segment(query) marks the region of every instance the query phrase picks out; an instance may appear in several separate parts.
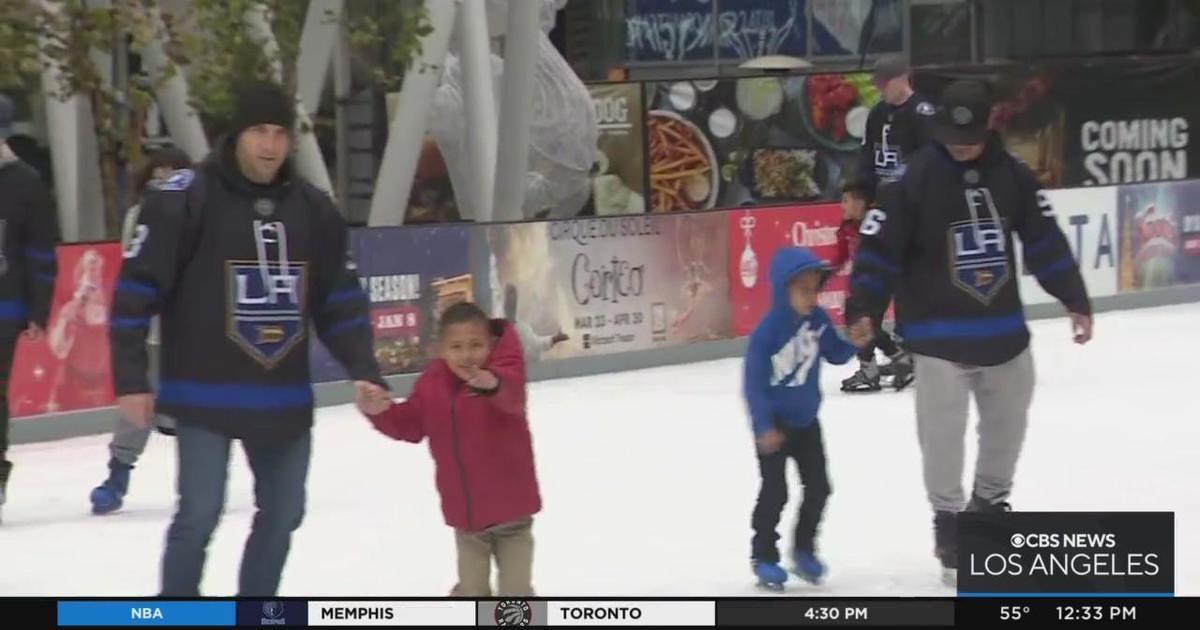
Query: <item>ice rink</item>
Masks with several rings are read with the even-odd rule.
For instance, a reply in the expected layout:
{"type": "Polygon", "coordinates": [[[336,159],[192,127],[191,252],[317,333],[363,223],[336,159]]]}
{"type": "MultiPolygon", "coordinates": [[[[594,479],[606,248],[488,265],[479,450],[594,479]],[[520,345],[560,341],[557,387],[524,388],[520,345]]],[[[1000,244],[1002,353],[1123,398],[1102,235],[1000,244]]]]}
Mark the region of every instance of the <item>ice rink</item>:
{"type": "MultiPolygon", "coordinates": [[[[739,391],[740,360],[730,360],[533,384],[530,395],[531,419],[545,508],[536,520],[535,586],[543,596],[759,595],[748,568],[749,515],[759,483],[751,438],[739,391]]],[[[1176,513],[1176,592],[1200,596],[1200,395],[1195,371],[1200,304],[1099,315],[1092,345],[1073,346],[1065,319],[1033,322],[1038,381],[1029,433],[1012,500],[1020,510],[1172,511],[1176,513]]],[[[308,517],[295,539],[280,594],[291,596],[441,596],[452,586],[455,566],[452,532],[443,524],[427,448],[387,440],[348,406],[319,413],[309,487],[308,517]]],[[[88,492],[106,475],[107,435],[16,447],[9,454],[16,463],[0,536],[0,596],[145,596],[157,593],[159,556],[174,500],[175,459],[172,440],[156,435],[135,473],[124,511],[106,518],[89,515],[88,492]]],[[[855,368],[826,366],[822,377],[826,395],[822,416],[834,491],[819,541],[831,573],[824,587],[791,586],[790,593],[848,596],[946,596],[932,552],[931,516],[922,487],[911,392],[850,396],[838,392],[838,382],[855,368]]],[[[206,595],[233,595],[241,550],[253,512],[251,477],[240,451],[236,451],[226,514],[211,547],[204,588],[206,595]]]]}

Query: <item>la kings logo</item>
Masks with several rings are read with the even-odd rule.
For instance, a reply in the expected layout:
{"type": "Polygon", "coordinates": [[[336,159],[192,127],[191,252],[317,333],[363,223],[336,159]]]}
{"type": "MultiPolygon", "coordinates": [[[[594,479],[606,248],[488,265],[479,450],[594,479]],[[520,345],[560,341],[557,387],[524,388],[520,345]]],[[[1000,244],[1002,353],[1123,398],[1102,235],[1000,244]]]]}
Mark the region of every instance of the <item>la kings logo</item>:
{"type": "Polygon", "coordinates": [[[976,219],[951,223],[948,232],[951,270],[954,284],[959,288],[984,304],[989,304],[998,292],[1012,276],[1007,251],[1007,243],[1003,223],[996,220],[999,216],[990,190],[986,188],[967,188],[964,192],[967,203],[976,219]]]}
{"type": "Polygon", "coordinates": [[[886,182],[895,181],[903,176],[904,167],[901,163],[902,157],[900,150],[892,142],[892,125],[889,121],[883,125],[880,136],[880,142],[875,144],[874,161],[876,173],[886,182]]]}
{"type": "Polygon", "coordinates": [[[253,226],[257,257],[256,261],[227,261],[227,335],[254,359],[268,369],[275,367],[288,353],[306,337],[303,314],[303,307],[307,281],[307,263],[289,261],[286,230],[283,222],[255,220],[253,226]]]}

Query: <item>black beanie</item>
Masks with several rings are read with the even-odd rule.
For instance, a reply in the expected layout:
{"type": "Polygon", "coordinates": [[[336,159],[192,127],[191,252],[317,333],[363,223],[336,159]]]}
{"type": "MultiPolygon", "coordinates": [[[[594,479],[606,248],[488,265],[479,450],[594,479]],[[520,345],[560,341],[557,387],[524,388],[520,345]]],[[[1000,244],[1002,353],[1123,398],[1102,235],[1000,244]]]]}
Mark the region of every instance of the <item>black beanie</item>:
{"type": "Polygon", "coordinates": [[[268,82],[257,82],[243,85],[237,90],[235,110],[231,122],[230,133],[234,138],[250,127],[262,124],[271,124],[278,125],[292,132],[295,125],[295,107],[291,98],[276,84],[268,82]]]}

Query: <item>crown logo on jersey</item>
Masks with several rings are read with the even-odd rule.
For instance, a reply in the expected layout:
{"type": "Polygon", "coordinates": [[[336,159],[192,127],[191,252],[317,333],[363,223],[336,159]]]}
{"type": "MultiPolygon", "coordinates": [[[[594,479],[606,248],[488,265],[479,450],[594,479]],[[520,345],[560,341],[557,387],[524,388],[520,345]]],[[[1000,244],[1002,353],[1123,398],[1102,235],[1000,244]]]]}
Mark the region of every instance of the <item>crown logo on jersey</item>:
{"type": "Polygon", "coordinates": [[[257,214],[264,217],[269,217],[274,214],[276,205],[274,201],[268,198],[259,198],[254,203],[254,209],[257,214]]]}

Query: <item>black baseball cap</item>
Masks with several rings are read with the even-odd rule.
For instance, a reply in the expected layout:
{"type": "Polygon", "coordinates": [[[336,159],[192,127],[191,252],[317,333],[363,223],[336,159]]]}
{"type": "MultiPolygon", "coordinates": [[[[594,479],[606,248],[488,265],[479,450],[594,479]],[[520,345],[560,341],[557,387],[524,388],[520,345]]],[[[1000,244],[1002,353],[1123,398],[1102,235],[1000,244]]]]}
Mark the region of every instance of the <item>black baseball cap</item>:
{"type": "Polygon", "coordinates": [[[992,98],[988,86],[980,81],[972,80],[958,80],[947,86],[941,94],[937,111],[934,117],[932,132],[934,139],[944,145],[974,145],[986,142],[990,132],[989,123],[992,106],[992,98]]]}
{"type": "Polygon", "coordinates": [[[15,116],[15,107],[13,101],[4,94],[0,94],[0,140],[4,140],[13,135],[14,131],[13,125],[15,116]]]}
{"type": "Polygon", "coordinates": [[[911,67],[907,59],[902,55],[894,53],[890,53],[881,56],[876,61],[873,68],[873,81],[878,84],[886,82],[898,77],[911,73],[911,67]]]}

